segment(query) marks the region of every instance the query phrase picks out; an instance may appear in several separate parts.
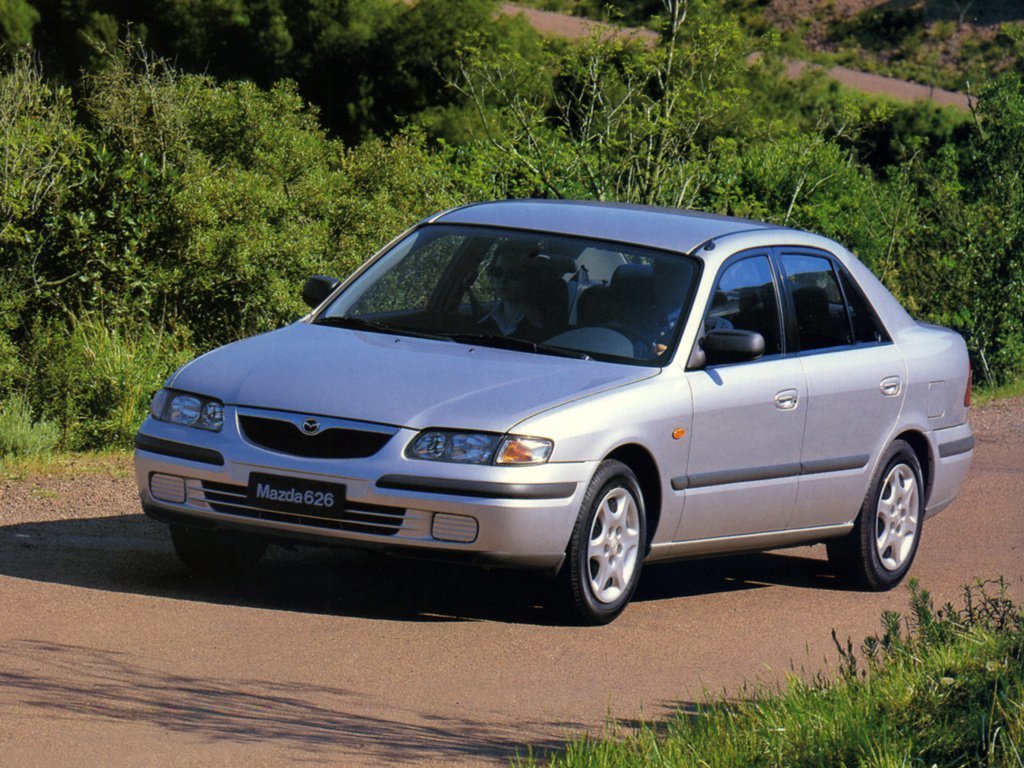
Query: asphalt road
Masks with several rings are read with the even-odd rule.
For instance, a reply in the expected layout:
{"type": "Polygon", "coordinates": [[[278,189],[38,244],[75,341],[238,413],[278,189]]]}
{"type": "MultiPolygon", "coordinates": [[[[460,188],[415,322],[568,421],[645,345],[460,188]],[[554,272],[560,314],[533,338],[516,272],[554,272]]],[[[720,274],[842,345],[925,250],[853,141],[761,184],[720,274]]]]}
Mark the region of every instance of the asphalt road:
{"type": "MultiPolygon", "coordinates": [[[[881,610],[906,608],[905,590],[876,594],[846,591],[826,572],[822,547],[647,568],[636,600],[618,621],[601,629],[559,626],[545,607],[546,585],[535,577],[373,559],[339,552],[274,550],[251,580],[213,584],[197,582],[177,563],[162,527],[138,515],[132,481],[85,477],[0,484],[0,766],[228,766],[432,764],[500,765],[530,744],[541,750],[556,747],[567,734],[601,731],[610,718],[626,727],[638,718],[660,718],[709,694],[743,695],[744,685],[775,684],[791,672],[813,675],[837,661],[829,631],[857,641],[877,628],[881,610]]],[[[941,600],[954,599],[965,582],[1004,575],[1018,600],[1024,593],[1024,401],[1004,401],[972,414],[979,442],[971,475],[958,503],[928,523],[913,574],[941,600]]]]}

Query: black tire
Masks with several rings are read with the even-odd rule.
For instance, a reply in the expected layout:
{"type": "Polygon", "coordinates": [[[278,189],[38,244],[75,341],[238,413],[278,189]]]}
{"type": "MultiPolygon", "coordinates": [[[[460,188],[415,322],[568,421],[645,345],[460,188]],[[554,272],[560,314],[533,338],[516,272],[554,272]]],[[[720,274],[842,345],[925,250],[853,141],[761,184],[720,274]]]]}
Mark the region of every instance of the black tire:
{"type": "Polygon", "coordinates": [[[635,475],[629,467],[616,460],[601,462],[584,496],[559,577],[561,588],[570,618],[592,625],[607,624],[616,618],[625,608],[636,589],[646,551],[646,520],[643,496],[635,475]],[[622,524],[602,532],[607,539],[595,557],[591,558],[592,533],[604,528],[605,522],[616,515],[622,515],[622,524]],[[603,591],[594,587],[601,580],[605,586],[603,591]],[[605,576],[600,575],[602,562],[605,566],[605,576]]]}
{"type": "Polygon", "coordinates": [[[170,530],[172,543],[179,559],[193,572],[206,577],[236,575],[253,569],[263,556],[268,546],[268,539],[254,534],[171,525],[170,530]]]}
{"type": "Polygon", "coordinates": [[[919,460],[910,445],[898,439],[887,450],[866,496],[852,532],[845,537],[826,542],[828,558],[838,574],[855,586],[875,591],[886,591],[898,585],[910,569],[920,543],[925,513],[925,492],[919,460]],[[887,518],[882,505],[888,499],[894,505],[894,517],[887,518]],[[912,538],[908,542],[907,525],[913,525],[912,538]]]}

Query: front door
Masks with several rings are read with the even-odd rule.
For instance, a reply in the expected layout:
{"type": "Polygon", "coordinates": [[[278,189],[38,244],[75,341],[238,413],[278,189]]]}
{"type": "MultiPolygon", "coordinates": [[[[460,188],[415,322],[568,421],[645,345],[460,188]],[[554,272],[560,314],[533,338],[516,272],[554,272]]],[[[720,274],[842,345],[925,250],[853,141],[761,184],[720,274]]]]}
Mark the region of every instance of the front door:
{"type": "Polygon", "coordinates": [[[780,307],[775,277],[767,253],[744,254],[723,266],[705,320],[706,328],[730,328],[758,331],[765,339],[765,357],[751,362],[714,366],[687,373],[692,392],[694,410],[686,475],[673,478],[673,486],[686,489],[685,508],[674,540],[686,541],[782,530],[792,514],[797,492],[805,418],[806,383],[799,359],[783,356],[780,307]]]}

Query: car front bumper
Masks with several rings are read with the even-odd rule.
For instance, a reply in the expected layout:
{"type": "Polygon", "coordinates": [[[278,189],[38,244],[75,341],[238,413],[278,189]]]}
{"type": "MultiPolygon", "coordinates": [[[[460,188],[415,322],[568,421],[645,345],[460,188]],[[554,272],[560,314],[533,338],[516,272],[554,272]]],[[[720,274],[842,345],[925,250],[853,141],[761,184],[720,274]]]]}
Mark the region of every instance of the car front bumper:
{"type": "Polygon", "coordinates": [[[271,536],[315,543],[368,547],[400,554],[549,570],[560,567],[595,462],[565,462],[516,467],[463,465],[408,459],[404,449],[418,432],[400,428],[375,455],[356,459],[313,459],[272,451],[253,444],[244,439],[229,408],[223,432],[214,433],[147,419],[136,438],[135,471],[143,509],[149,516],[166,523],[247,530],[271,536]],[[341,516],[319,517],[315,509],[283,511],[265,508],[246,495],[251,473],[344,485],[345,504],[341,516]]]}

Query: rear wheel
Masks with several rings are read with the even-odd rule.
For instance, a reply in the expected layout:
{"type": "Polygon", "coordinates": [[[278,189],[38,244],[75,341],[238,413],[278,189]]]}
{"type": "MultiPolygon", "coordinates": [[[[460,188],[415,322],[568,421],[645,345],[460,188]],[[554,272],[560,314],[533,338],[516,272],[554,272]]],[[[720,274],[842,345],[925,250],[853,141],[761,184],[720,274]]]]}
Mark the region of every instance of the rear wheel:
{"type": "Polygon", "coordinates": [[[887,452],[862,507],[853,531],[846,537],[826,543],[829,560],[845,576],[860,586],[879,591],[891,589],[901,581],[911,566],[919,545],[924,517],[924,489],[920,464],[912,448],[903,441],[895,441],[887,452]]]}
{"type": "Polygon", "coordinates": [[[636,590],[643,561],[646,536],[646,525],[643,498],[634,473],[623,463],[610,460],[602,463],[593,477],[583,500],[560,577],[573,617],[590,624],[605,624],[618,617],[636,590]]]}
{"type": "Polygon", "coordinates": [[[193,572],[206,576],[237,574],[254,568],[267,549],[268,541],[261,536],[230,531],[212,530],[176,525],[170,525],[171,539],[176,553],[181,561],[193,572]]]}

